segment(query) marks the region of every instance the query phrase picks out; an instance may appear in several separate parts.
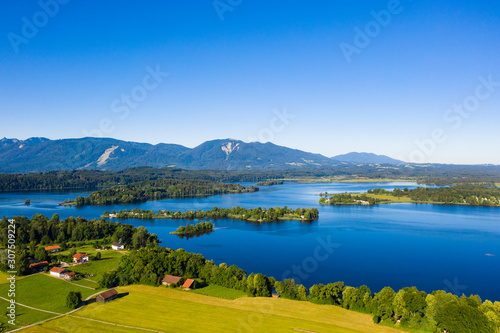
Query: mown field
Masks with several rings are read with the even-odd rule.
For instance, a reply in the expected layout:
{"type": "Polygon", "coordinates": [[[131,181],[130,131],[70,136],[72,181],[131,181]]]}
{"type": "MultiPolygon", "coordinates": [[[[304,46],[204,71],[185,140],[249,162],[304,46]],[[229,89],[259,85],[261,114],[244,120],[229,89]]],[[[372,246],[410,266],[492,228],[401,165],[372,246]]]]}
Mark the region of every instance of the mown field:
{"type": "Polygon", "coordinates": [[[416,202],[407,196],[398,197],[386,194],[385,194],[384,194],[362,193],[370,197],[378,199],[383,203],[410,203],[414,203],[416,202]]]}
{"type": "Polygon", "coordinates": [[[4,272],[0,271],[0,284],[7,283],[8,281],[7,279],[10,275],[4,272]]]}
{"type": "MultiPolygon", "coordinates": [[[[27,308],[26,307],[18,306],[16,308],[16,326],[13,326],[7,323],[11,319],[6,316],[6,308],[11,304],[7,301],[0,299],[0,307],[2,310],[0,313],[0,322],[7,326],[6,327],[10,329],[35,323],[47,319],[51,318],[56,316],[56,315],[27,308]]],[[[5,294],[2,294],[2,298],[6,296],[5,294]]]]}
{"type": "Polygon", "coordinates": [[[282,299],[243,297],[233,300],[229,300],[161,287],[134,285],[125,287],[116,288],[122,297],[107,304],[93,303],[69,316],[62,317],[22,331],[27,333],[36,332],[137,332],[141,330],[114,326],[109,324],[119,324],[167,332],[289,332],[298,331],[352,333],[370,332],[377,333],[404,332],[396,329],[373,324],[371,316],[350,311],[330,305],[320,305],[282,299]],[[105,321],[106,324],[91,320],[105,321]]]}
{"type": "MultiPolygon", "coordinates": [[[[64,313],[68,311],[66,307],[66,296],[71,291],[81,291],[83,299],[97,292],[89,289],[76,286],[59,279],[41,273],[16,281],[16,302],[44,310],[60,313],[64,313]]],[[[10,285],[4,284],[0,286],[0,295],[5,298],[10,285]]]]}

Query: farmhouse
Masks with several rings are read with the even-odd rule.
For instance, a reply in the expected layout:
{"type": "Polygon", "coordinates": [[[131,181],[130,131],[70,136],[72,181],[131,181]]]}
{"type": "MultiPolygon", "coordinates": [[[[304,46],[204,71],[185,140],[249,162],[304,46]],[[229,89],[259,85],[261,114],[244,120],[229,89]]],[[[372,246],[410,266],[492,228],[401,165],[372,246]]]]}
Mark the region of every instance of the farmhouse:
{"type": "Polygon", "coordinates": [[[87,254],[77,253],[74,255],[73,256],[73,260],[76,264],[80,264],[85,262],[89,260],[89,258],[87,254]]]}
{"type": "Polygon", "coordinates": [[[38,271],[49,265],[48,261],[43,261],[41,262],[33,263],[29,265],[29,269],[31,269],[35,271],[38,271]]]}
{"type": "Polygon", "coordinates": [[[50,271],[50,275],[60,278],[64,277],[64,275],[65,269],[60,267],[53,267],[50,271]]]}
{"type": "Polygon", "coordinates": [[[97,302],[106,303],[116,298],[118,294],[118,293],[115,289],[111,289],[107,291],[100,294],[96,297],[96,300],[97,302]]]}
{"type": "Polygon", "coordinates": [[[162,285],[167,285],[174,284],[174,285],[178,283],[180,281],[181,277],[169,275],[167,275],[163,278],[162,283],[162,285]]]}
{"type": "Polygon", "coordinates": [[[183,285],[181,286],[186,290],[191,290],[192,286],[193,288],[194,280],[192,279],[187,279],[183,285]]]}
{"type": "Polygon", "coordinates": [[[63,278],[67,280],[72,280],[76,275],[76,273],[71,271],[70,271],[63,273],[63,278]]]}
{"type": "Polygon", "coordinates": [[[122,250],[124,249],[124,245],[122,244],[117,243],[113,242],[115,243],[111,243],[111,246],[113,250],[122,250]]]}
{"type": "Polygon", "coordinates": [[[45,247],[46,252],[47,251],[54,252],[59,252],[61,249],[59,245],[52,245],[54,246],[49,246],[45,247]]]}

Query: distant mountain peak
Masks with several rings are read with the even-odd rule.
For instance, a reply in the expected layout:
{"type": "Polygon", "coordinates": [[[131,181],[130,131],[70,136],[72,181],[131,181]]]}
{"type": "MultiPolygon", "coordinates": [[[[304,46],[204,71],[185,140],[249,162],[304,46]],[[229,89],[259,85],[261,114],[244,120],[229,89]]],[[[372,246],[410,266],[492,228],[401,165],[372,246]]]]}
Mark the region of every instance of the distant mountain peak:
{"type": "Polygon", "coordinates": [[[331,158],[331,159],[343,162],[359,163],[370,164],[391,164],[396,165],[401,164],[405,164],[406,162],[399,160],[394,159],[385,155],[378,155],[373,153],[359,152],[353,152],[345,154],[338,155],[331,158]]]}

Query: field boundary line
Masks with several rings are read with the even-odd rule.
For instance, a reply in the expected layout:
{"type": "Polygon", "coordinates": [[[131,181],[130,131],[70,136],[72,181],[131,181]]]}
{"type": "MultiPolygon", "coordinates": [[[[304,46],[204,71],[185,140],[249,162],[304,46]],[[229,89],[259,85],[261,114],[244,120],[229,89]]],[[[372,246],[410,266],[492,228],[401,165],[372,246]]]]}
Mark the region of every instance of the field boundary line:
{"type": "Polygon", "coordinates": [[[117,326],[134,329],[144,330],[147,331],[161,333],[165,333],[165,332],[147,328],[139,327],[132,326],[114,323],[100,320],[84,317],[73,315],[68,315],[71,317],[87,320],[93,321],[106,324],[117,326]]]}

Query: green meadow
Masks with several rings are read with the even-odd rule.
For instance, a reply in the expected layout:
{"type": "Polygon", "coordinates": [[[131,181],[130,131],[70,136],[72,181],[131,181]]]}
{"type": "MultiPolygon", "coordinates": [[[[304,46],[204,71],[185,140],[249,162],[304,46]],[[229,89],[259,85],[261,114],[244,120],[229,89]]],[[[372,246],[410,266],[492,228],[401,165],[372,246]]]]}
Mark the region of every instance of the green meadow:
{"type": "Polygon", "coordinates": [[[275,333],[300,331],[305,332],[366,333],[391,333],[404,332],[397,329],[374,324],[370,315],[363,314],[330,305],[322,305],[282,299],[245,297],[231,300],[214,297],[168,288],[137,285],[116,288],[122,297],[105,304],[95,302],[86,306],[71,315],[62,317],[22,331],[27,333],[36,332],[141,332],[140,328],[169,332],[271,332],[275,333]],[[133,329],[115,326],[111,324],[127,325],[137,328],[133,329]]]}

